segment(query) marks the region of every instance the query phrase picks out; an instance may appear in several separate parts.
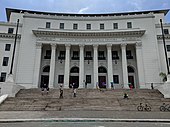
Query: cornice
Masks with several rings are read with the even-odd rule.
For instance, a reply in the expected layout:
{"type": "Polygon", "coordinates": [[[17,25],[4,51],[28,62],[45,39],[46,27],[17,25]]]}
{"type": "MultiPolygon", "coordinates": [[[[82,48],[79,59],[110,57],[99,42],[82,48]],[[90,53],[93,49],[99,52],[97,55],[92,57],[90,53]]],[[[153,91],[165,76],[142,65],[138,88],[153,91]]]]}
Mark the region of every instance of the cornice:
{"type": "Polygon", "coordinates": [[[53,15],[49,15],[37,14],[33,14],[25,13],[23,17],[26,18],[32,18],[47,19],[62,20],[72,20],[76,21],[74,20],[83,21],[81,20],[86,21],[91,21],[106,20],[113,20],[128,19],[144,18],[153,18],[155,17],[154,14],[150,13],[149,14],[129,15],[131,14],[127,15],[121,15],[109,16],[111,15],[105,16],[92,16],[94,17],[88,16],[66,16],[62,15],[64,16],[53,15]]]}
{"type": "MultiPolygon", "coordinates": [[[[15,38],[15,34],[2,33],[0,33],[0,38],[5,38],[14,39],[15,38]]],[[[21,35],[19,33],[17,36],[17,39],[21,39],[21,35]]]]}
{"type": "MultiPolygon", "coordinates": [[[[17,23],[5,22],[0,22],[0,25],[3,26],[9,26],[16,27],[17,25],[17,23]]],[[[19,27],[22,27],[22,24],[20,22],[19,27]]]]}
{"type": "MultiPolygon", "coordinates": [[[[170,39],[170,34],[166,35],[164,35],[165,39],[170,39]]],[[[162,35],[157,35],[157,39],[160,40],[158,39],[162,39],[162,35]]]]}
{"type": "Polygon", "coordinates": [[[134,29],[135,30],[131,29],[133,30],[129,30],[115,31],[80,31],[82,32],[76,31],[57,31],[41,30],[33,30],[34,35],[37,37],[78,37],[76,38],[81,37],[86,37],[84,38],[91,37],[100,37],[98,38],[107,37],[123,37],[121,36],[126,37],[140,37],[144,35],[145,31],[146,30],[134,29]]]}

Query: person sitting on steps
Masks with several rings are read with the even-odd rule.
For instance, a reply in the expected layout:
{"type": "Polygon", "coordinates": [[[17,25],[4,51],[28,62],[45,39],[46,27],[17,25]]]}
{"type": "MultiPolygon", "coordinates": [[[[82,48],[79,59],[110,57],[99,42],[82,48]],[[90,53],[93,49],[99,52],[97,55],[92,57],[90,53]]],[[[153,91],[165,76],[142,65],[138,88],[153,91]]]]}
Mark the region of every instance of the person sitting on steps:
{"type": "Polygon", "coordinates": [[[47,94],[49,93],[49,88],[47,84],[45,83],[43,86],[42,84],[41,91],[42,94],[43,96],[45,89],[47,94]]]}
{"type": "Polygon", "coordinates": [[[124,93],[124,99],[128,99],[128,94],[126,93],[124,93]]]}

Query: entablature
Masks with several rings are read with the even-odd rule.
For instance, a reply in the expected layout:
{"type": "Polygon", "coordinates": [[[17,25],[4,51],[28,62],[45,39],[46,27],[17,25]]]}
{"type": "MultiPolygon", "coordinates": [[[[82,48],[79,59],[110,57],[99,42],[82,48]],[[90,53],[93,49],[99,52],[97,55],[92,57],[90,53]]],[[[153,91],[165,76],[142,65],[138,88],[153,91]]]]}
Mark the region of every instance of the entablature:
{"type": "MultiPolygon", "coordinates": [[[[4,33],[0,33],[0,38],[7,38],[11,39],[15,38],[15,34],[4,33]]],[[[17,39],[21,39],[21,35],[19,33],[17,36],[17,39]]]]}

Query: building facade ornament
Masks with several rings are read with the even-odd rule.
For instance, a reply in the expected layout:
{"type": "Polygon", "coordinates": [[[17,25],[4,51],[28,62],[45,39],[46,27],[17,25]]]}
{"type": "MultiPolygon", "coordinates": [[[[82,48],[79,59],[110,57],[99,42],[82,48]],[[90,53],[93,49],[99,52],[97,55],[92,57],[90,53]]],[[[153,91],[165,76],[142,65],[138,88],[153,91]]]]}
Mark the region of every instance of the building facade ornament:
{"type": "Polygon", "coordinates": [[[136,42],[136,48],[141,48],[142,46],[142,42],[136,42]]]}

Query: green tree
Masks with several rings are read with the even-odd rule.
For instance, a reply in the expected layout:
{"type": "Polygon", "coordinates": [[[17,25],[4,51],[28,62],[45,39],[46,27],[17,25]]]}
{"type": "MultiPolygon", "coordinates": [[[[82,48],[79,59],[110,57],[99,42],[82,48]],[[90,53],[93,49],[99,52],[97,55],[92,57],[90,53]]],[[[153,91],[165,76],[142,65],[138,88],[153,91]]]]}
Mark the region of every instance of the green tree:
{"type": "Polygon", "coordinates": [[[166,82],[167,81],[167,77],[166,73],[161,72],[159,75],[161,77],[163,82],[166,82]]]}

